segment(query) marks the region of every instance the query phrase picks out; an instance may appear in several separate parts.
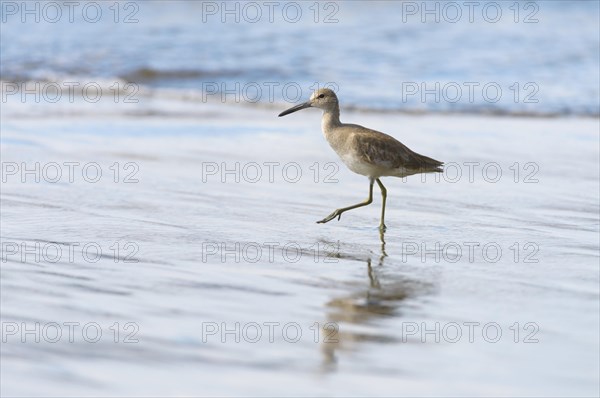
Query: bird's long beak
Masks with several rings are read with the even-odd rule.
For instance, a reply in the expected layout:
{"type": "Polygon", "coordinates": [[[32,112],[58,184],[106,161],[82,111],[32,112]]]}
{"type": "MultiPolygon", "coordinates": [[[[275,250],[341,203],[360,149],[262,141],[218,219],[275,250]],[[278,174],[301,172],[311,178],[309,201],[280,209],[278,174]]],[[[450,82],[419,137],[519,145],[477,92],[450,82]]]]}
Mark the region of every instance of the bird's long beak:
{"type": "Polygon", "coordinates": [[[280,113],[278,116],[281,117],[300,110],[311,107],[311,103],[310,102],[306,102],[292,107],[280,113]]]}

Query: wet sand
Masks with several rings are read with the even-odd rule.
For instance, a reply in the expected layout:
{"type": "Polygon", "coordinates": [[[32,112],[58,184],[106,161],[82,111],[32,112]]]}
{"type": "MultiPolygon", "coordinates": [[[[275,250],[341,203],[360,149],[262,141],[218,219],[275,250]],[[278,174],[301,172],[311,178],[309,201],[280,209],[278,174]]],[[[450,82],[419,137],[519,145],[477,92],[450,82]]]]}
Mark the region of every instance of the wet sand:
{"type": "Polygon", "coordinates": [[[378,191],[371,206],[346,213],[341,219],[322,226],[314,223],[335,209],[364,200],[368,185],[366,179],[347,171],[321,136],[317,110],[279,120],[271,109],[224,107],[197,117],[126,116],[30,119],[18,116],[2,119],[2,325],[28,325],[73,322],[99,324],[103,337],[93,344],[77,333],[71,343],[62,325],[63,338],[53,344],[43,332],[39,344],[20,332],[2,335],[2,395],[271,395],[445,395],[448,391],[464,396],[553,395],[598,396],[598,244],[599,222],[598,119],[579,118],[511,118],[342,113],[343,122],[358,123],[392,134],[417,152],[448,162],[447,172],[437,181],[433,176],[383,180],[388,189],[387,232],[382,238],[377,231],[380,201],[378,191]],[[23,174],[23,166],[33,169],[39,161],[39,172],[23,174]],[[62,178],[56,180],[52,162],[58,163],[62,178]],[[75,162],[72,182],[65,162],[75,162]],[[36,383],[10,382],[27,378],[36,383]]]}

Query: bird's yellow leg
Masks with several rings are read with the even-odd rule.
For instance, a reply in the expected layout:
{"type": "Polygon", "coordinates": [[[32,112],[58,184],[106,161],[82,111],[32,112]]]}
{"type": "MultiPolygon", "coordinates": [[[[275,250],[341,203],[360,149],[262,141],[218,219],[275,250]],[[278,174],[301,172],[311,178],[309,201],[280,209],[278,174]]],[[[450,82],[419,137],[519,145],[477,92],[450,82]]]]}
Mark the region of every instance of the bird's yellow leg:
{"type": "Polygon", "coordinates": [[[341,214],[345,212],[356,208],[365,206],[371,204],[373,199],[373,187],[374,181],[370,179],[369,192],[369,197],[365,201],[358,204],[338,209],[333,212],[322,220],[316,222],[319,223],[326,223],[337,217],[338,217],[338,222],[341,217],[341,214]]]}
{"type": "Polygon", "coordinates": [[[384,223],[387,194],[387,190],[380,180],[381,179],[377,178],[376,181],[379,186],[381,190],[382,198],[382,206],[380,228],[381,231],[385,231],[386,227],[384,223]]]}

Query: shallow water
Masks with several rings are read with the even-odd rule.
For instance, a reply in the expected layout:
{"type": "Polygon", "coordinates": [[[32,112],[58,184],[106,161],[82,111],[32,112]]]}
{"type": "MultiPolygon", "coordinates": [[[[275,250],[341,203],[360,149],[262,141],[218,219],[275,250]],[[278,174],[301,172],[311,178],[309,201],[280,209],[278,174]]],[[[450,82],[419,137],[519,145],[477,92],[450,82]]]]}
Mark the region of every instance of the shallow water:
{"type": "Polygon", "coordinates": [[[215,117],[176,119],[130,117],[29,120],[17,117],[2,118],[2,247],[1,310],[3,326],[2,365],[2,395],[285,395],[509,395],[598,396],[599,277],[598,273],[599,193],[597,119],[551,119],[343,114],[345,122],[358,122],[390,133],[417,151],[447,162],[450,166],[438,182],[433,176],[383,180],[389,192],[384,244],[377,229],[380,200],[377,190],[374,205],[344,214],[341,220],[322,225],[314,224],[337,207],[361,201],[367,194],[367,181],[343,168],[318,131],[318,111],[277,119],[271,111],[225,108],[215,117]],[[39,184],[21,169],[40,163],[39,184]],[[48,162],[58,162],[63,177],[56,183],[48,162]],[[78,162],[71,183],[64,162],[78,162]],[[78,322],[71,343],[66,322],[78,322]],[[470,181],[466,162],[479,162],[470,181]],[[63,336],[55,343],[52,323],[56,322],[63,336]],[[103,170],[98,182],[88,182],[95,179],[94,166],[103,170]],[[93,344],[97,324],[103,335],[93,344]],[[271,183],[267,161],[273,168],[271,183]],[[57,247],[63,257],[55,261],[57,247]]]}
{"type": "Polygon", "coordinates": [[[600,196],[598,117],[599,24],[597,2],[480,2],[478,8],[500,3],[503,17],[493,24],[477,13],[474,22],[420,21],[421,14],[402,14],[411,6],[441,7],[442,2],[319,2],[319,21],[313,22],[313,2],[302,2],[303,17],[297,22],[282,20],[232,23],[202,12],[222,2],[119,2],[118,22],[113,22],[115,3],[102,1],[103,18],[90,24],[77,12],[73,21],[30,23],[2,8],[0,150],[2,165],[0,237],[1,396],[300,396],[599,396],[599,269],[600,196]],[[383,179],[389,193],[385,236],[378,232],[381,199],[376,186],[374,203],[322,226],[315,223],[335,209],[366,198],[368,182],[342,165],[319,132],[319,111],[309,110],[280,119],[275,116],[291,103],[306,99],[316,83],[335,83],[342,105],[342,120],[387,132],[418,152],[446,162],[445,174],[383,179]],[[471,102],[464,90],[461,100],[453,103],[451,91],[436,90],[441,99],[406,94],[407,85],[425,86],[498,83],[504,93],[497,102],[487,100],[479,90],[471,102]],[[67,82],[98,85],[104,92],[98,102],[64,91],[67,82]],[[63,87],[62,97],[55,102],[51,93],[9,93],[15,85],[29,90],[37,84],[63,87]],[[263,91],[255,103],[253,90],[223,94],[235,86],[258,85],[263,91]],[[283,92],[284,84],[298,84],[301,93],[283,92]],[[336,6],[335,23],[321,23],[336,6]],[[122,23],[132,10],[137,23],[122,23]],[[279,84],[270,98],[267,82],[279,84]],[[519,21],[514,22],[514,4],[520,8],[519,21]],[[536,23],[523,23],[533,10],[536,23]]]}

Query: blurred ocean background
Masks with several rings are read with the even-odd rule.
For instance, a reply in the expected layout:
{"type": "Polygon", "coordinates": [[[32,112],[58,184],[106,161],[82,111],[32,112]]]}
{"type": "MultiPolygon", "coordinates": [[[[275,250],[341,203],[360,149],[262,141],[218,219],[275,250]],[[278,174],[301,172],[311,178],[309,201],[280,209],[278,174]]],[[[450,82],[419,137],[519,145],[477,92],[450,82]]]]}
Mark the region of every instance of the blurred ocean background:
{"type": "Polygon", "coordinates": [[[598,34],[599,3],[595,1],[477,2],[470,7],[460,2],[408,2],[397,1],[301,2],[277,2],[269,8],[261,3],[235,2],[228,6],[220,2],[183,1],[120,2],[118,7],[103,2],[97,22],[91,23],[97,15],[95,7],[84,9],[84,3],[72,11],[72,23],[66,7],[56,23],[44,22],[57,17],[53,9],[40,7],[41,23],[33,23],[35,15],[7,14],[2,25],[2,79],[6,81],[63,81],[136,83],[142,90],[135,98],[143,95],[200,102],[207,98],[225,99],[227,103],[235,102],[235,95],[214,95],[216,82],[217,91],[246,89],[238,101],[246,104],[285,101],[296,102],[307,97],[317,84],[332,84],[342,97],[344,106],[366,111],[379,111],[485,113],[516,115],[571,115],[598,116],[600,44],[598,34]],[[283,93],[285,84],[298,85],[303,91],[299,95],[293,86],[283,93]],[[423,94],[426,89],[439,93],[437,101],[434,94],[423,94]]]}
{"type": "Polygon", "coordinates": [[[276,2],[272,23],[263,2],[227,2],[234,14],[222,15],[224,3],[186,1],[80,2],[70,23],[66,6],[56,24],[50,2],[27,2],[26,7],[48,11],[38,22],[22,12],[23,2],[0,2],[1,155],[0,236],[1,396],[599,396],[600,300],[599,6],[597,1],[476,2],[472,23],[463,1],[459,21],[445,2],[276,2]],[[320,133],[320,112],[311,109],[278,119],[277,114],[294,103],[306,100],[315,84],[337,87],[344,122],[357,123],[388,133],[419,153],[447,162],[448,172],[439,178],[383,179],[389,192],[384,237],[378,231],[380,196],[375,189],[374,203],[322,226],[314,223],[338,207],[358,202],[367,195],[367,179],[347,171],[320,133]],[[93,84],[104,92],[98,102],[67,93],[67,84],[93,84]],[[103,333],[95,343],[81,335],[81,327],[96,324],[103,333]],[[95,165],[103,172],[96,183],[81,173],[83,165],[95,165]],[[413,7],[436,9],[443,13],[438,23],[413,7]],[[292,246],[291,254],[277,249],[269,256],[269,245],[292,246]],[[496,23],[488,22],[497,4],[503,13],[496,23]],[[448,101],[457,85],[463,89],[460,100],[448,101]],[[96,23],[85,19],[94,16],[95,3],[103,13],[96,23]],[[247,4],[258,4],[263,15],[256,23],[254,10],[247,4]],[[72,341],[66,323],[79,323],[72,341]],[[266,325],[278,324],[272,341],[266,325]],[[422,95],[422,85],[441,96],[422,95]],[[66,164],[77,164],[71,181],[66,164]],[[56,326],[60,327],[63,337],[54,341],[56,326]],[[268,164],[278,164],[270,180],[268,164]],[[486,99],[481,90],[488,83],[491,88],[486,99]],[[303,15],[294,23],[296,5],[303,15]],[[54,103],[56,85],[63,95],[54,103]],[[467,83],[475,86],[472,102],[467,83]],[[63,176],[54,181],[56,166],[63,176]]]}

